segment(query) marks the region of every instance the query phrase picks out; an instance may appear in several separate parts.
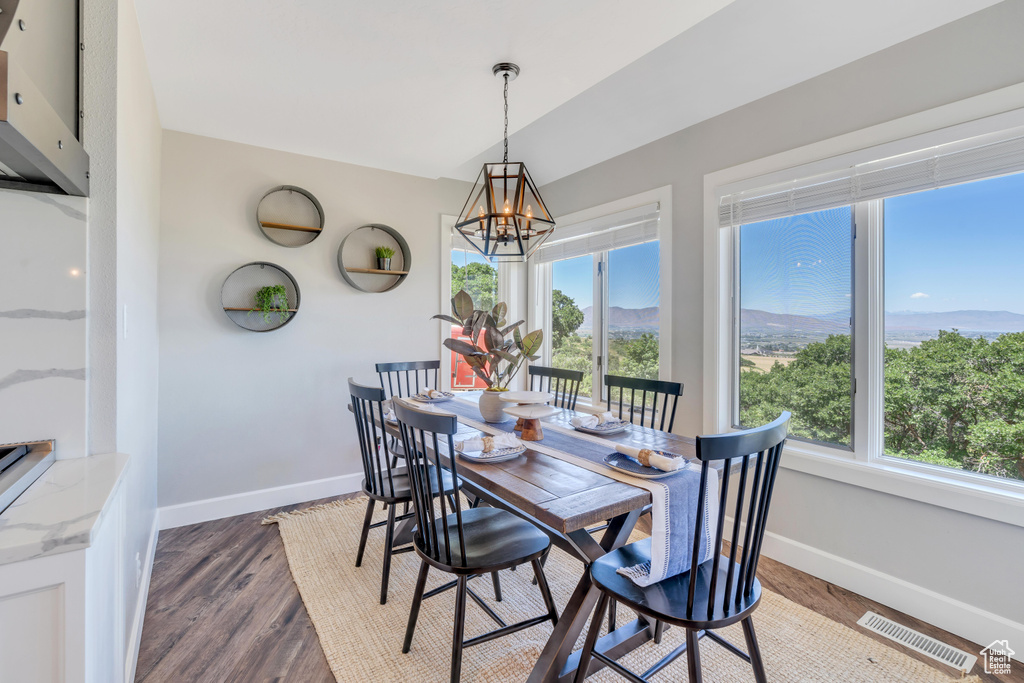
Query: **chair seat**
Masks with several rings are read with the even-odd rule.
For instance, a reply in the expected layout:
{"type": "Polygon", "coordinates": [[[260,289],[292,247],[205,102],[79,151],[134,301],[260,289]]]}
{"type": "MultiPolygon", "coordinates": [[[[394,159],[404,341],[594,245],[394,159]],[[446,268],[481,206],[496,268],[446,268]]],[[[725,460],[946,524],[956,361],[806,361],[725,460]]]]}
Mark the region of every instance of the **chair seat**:
{"type": "MultiPolygon", "coordinates": [[[[496,571],[539,558],[550,545],[549,537],[533,525],[504,510],[487,507],[462,510],[463,531],[465,540],[466,559],[463,565],[460,549],[457,519],[455,513],[446,517],[447,533],[451,549],[451,564],[442,546],[439,554],[425,552],[422,538],[417,531],[415,541],[417,553],[431,565],[450,573],[468,575],[496,571]]],[[[439,529],[437,534],[441,536],[443,532],[439,529]]]]}
{"type": "MultiPolygon", "coordinates": [[[[402,502],[411,500],[411,485],[406,468],[402,467],[393,469],[390,481],[384,473],[381,491],[375,493],[370,490],[365,479],[363,481],[363,491],[373,498],[387,502],[402,502]]],[[[459,488],[454,481],[451,474],[448,470],[442,469],[442,482],[445,495],[453,493],[459,488]]],[[[436,476],[432,467],[431,470],[431,490],[434,495],[439,495],[439,488],[436,476]]]]}
{"type": "Polygon", "coordinates": [[[708,560],[698,568],[693,611],[687,612],[687,601],[691,577],[688,571],[647,587],[638,586],[628,578],[617,573],[617,569],[651,561],[651,539],[648,538],[622,547],[598,559],[591,565],[591,575],[596,585],[615,599],[640,613],[675,625],[699,629],[724,627],[748,616],[760,601],[761,589],[759,581],[755,578],[752,591],[741,598],[738,604],[732,599],[728,604],[728,611],[723,610],[722,606],[727,578],[727,569],[732,563],[734,578],[731,593],[736,596],[735,581],[738,574],[738,565],[730,562],[728,557],[721,556],[716,588],[716,608],[709,619],[707,613],[713,562],[708,560]]]}

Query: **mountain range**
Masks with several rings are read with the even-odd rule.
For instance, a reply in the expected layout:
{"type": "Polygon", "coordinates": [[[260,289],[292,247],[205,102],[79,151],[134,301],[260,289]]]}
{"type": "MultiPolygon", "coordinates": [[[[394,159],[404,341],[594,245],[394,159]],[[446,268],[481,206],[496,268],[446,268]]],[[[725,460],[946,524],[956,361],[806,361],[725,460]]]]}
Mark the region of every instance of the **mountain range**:
{"type": "MultiPolygon", "coordinates": [[[[886,311],[885,316],[885,327],[887,332],[927,332],[956,329],[966,332],[1015,332],[1024,331],[1024,315],[1007,311],[960,310],[940,312],[886,311]]],[[[844,334],[849,332],[849,313],[844,311],[816,316],[809,316],[775,313],[754,309],[743,309],[741,313],[742,329],[745,334],[799,333],[817,335],[844,334]]],[[[659,307],[637,309],[610,307],[608,327],[639,328],[657,328],[659,324],[659,307]]],[[[584,319],[579,331],[591,331],[593,324],[593,309],[589,306],[583,309],[584,319]]]]}
{"type": "MultiPolygon", "coordinates": [[[[610,307],[609,312],[609,318],[608,323],[609,327],[640,328],[648,328],[657,329],[659,325],[659,307],[652,307],[637,309],[633,309],[617,307],[610,307]]],[[[583,309],[584,319],[578,330],[583,331],[591,331],[593,326],[593,309],[591,305],[583,309]]]]}
{"type": "Polygon", "coordinates": [[[954,328],[965,331],[1017,332],[1024,331],[1024,315],[1003,311],[968,310],[945,312],[914,312],[908,311],[886,312],[885,317],[886,330],[925,331],[939,329],[949,330],[954,328]]]}
{"type": "MultiPolygon", "coordinates": [[[[995,332],[1013,332],[1024,331],[1024,315],[1006,311],[961,310],[957,311],[937,312],[888,311],[884,314],[886,332],[926,332],[957,329],[962,331],[995,332]]],[[[840,312],[819,316],[805,316],[773,313],[754,309],[743,309],[741,313],[742,328],[744,333],[794,332],[824,334],[848,333],[849,312],[840,312]]]]}

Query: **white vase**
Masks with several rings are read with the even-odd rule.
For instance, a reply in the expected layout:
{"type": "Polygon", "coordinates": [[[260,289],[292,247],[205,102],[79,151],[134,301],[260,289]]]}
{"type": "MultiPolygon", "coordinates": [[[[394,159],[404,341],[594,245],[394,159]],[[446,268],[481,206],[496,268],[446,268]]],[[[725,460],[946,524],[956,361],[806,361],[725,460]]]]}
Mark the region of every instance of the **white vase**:
{"type": "Polygon", "coordinates": [[[492,423],[499,423],[505,421],[506,417],[503,408],[504,402],[499,398],[503,392],[488,391],[484,391],[480,397],[479,408],[481,414],[485,422],[492,423]]]}

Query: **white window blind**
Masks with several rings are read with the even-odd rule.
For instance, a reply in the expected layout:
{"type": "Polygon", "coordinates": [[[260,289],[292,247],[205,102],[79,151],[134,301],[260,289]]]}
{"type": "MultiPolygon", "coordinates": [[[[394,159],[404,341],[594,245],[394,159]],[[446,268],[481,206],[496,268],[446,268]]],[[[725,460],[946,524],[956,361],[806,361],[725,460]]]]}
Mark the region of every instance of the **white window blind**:
{"type": "Polygon", "coordinates": [[[545,263],[634,245],[657,240],[660,207],[657,202],[563,227],[559,226],[548,242],[541,246],[532,259],[537,263],[545,263]]]}
{"type": "Polygon", "coordinates": [[[724,195],[719,202],[719,225],[723,227],[745,224],[852,204],[857,202],[894,196],[1006,174],[1024,171],[1024,129],[1000,133],[998,139],[984,136],[855,166],[843,170],[761,188],[724,195]]]}

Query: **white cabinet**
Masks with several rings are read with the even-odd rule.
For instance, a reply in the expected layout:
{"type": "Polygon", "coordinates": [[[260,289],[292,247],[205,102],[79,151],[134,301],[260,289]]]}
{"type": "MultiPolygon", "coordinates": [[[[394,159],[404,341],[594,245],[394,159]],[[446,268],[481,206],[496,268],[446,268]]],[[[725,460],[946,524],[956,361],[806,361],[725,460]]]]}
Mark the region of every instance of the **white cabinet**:
{"type": "Polygon", "coordinates": [[[126,460],[104,473],[109,485],[105,495],[86,477],[84,492],[60,484],[60,477],[73,467],[83,467],[85,463],[59,460],[35,485],[23,497],[29,505],[20,509],[10,508],[0,517],[0,559],[6,559],[20,549],[28,553],[27,532],[34,530],[43,533],[28,559],[0,564],[0,683],[124,683],[125,672],[124,575],[124,545],[126,518],[123,471],[126,460]],[[43,503],[64,508],[64,514],[73,513],[76,504],[92,511],[60,523],[33,508],[43,503]],[[23,522],[25,514],[39,522],[23,522]]]}

